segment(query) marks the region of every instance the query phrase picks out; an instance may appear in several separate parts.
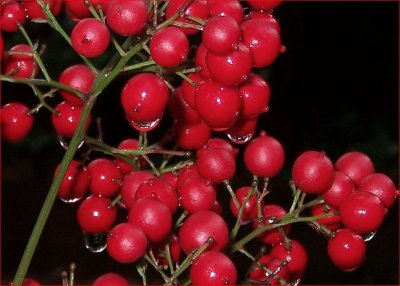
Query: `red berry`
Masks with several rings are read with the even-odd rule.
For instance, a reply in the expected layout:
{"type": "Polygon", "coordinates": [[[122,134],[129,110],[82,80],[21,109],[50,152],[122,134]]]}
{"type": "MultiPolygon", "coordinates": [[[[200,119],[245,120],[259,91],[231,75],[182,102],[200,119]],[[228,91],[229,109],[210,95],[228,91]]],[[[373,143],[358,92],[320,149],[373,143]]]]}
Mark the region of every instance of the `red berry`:
{"type": "Polygon", "coordinates": [[[39,69],[35,60],[33,56],[32,50],[29,45],[25,44],[19,44],[12,47],[8,52],[12,52],[4,58],[4,73],[16,78],[33,78],[37,76],[39,72],[39,69]]]}
{"type": "Polygon", "coordinates": [[[222,253],[215,251],[206,251],[199,256],[194,260],[190,270],[189,276],[193,285],[235,285],[237,278],[237,271],[235,265],[228,256],[222,253]]]}
{"type": "MultiPolygon", "coordinates": [[[[166,9],[165,13],[167,20],[173,16],[177,13],[183,8],[186,8],[182,10],[183,16],[179,16],[175,21],[187,23],[192,24],[198,24],[194,21],[189,19],[191,17],[200,19],[205,20],[209,17],[209,9],[208,5],[207,0],[197,0],[191,1],[188,5],[184,7],[187,3],[186,0],[170,0],[166,9]]],[[[180,29],[186,34],[189,35],[195,34],[199,32],[199,30],[194,28],[188,27],[177,27],[180,29]]]]}
{"type": "Polygon", "coordinates": [[[254,66],[259,68],[268,66],[272,64],[276,59],[280,53],[282,47],[280,35],[278,31],[271,25],[263,20],[247,20],[241,24],[242,34],[242,41],[250,50],[252,54],[253,58],[253,62],[254,66]]]}
{"type": "Polygon", "coordinates": [[[205,61],[208,50],[202,42],[198,47],[196,51],[195,58],[195,63],[196,67],[200,68],[199,74],[205,79],[207,79],[211,77],[211,75],[210,71],[209,71],[205,61]]]}
{"type": "Polygon", "coordinates": [[[290,274],[286,266],[282,266],[283,260],[275,257],[269,254],[260,257],[257,262],[256,266],[249,271],[249,278],[252,280],[263,282],[268,285],[282,285],[283,282],[289,282],[290,278],[290,274]],[[266,267],[270,271],[266,271],[265,269],[262,269],[266,267]],[[277,271],[274,276],[271,275],[277,271]]]}
{"type": "Polygon", "coordinates": [[[120,35],[127,36],[134,35],[144,30],[147,22],[147,7],[146,3],[142,0],[112,0],[106,12],[106,19],[107,23],[112,30],[116,33],[120,35]]]}
{"type": "Polygon", "coordinates": [[[25,21],[25,13],[24,9],[20,3],[16,1],[7,1],[3,3],[1,3],[1,30],[7,32],[14,32],[18,31],[18,24],[24,25],[25,21]]]}
{"type": "Polygon", "coordinates": [[[43,284],[40,284],[37,280],[29,278],[27,278],[23,280],[22,286],[40,286],[43,284]]]}
{"type": "Polygon", "coordinates": [[[242,96],[242,109],[240,115],[242,119],[252,119],[267,111],[270,98],[270,87],[264,79],[258,75],[251,72],[246,80],[247,81],[242,82],[239,87],[240,92],[242,96]]]}
{"type": "MultiPolygon", "coordinates": [[[[83,197],[88,189],[90,182],[90,177],[88,172],[86,168],[78,161],[72,160],[68,168],[59,188],[58,193],[58,197],[63,201],[69,203],[74,203],[80,201],[83,197]]],[[[58,165],[54,173],[54,178],[58,172],[60,165],[58,165]]]]}
{"type": "Polygon", "coordinates": [[[216,184],[224,181],[225,180],[230,180],[234,176],[236,169],[236,162],[234,157],[232,157],[230,153],[222,149],[209,149],[199,158],[197,159],[196,163],[198,170],[200,176],[206,180],[216,184]]]}
{"type": "MultiPolygon", "coordinates": [[[[45,20],[46,16],[41,6],[35,1],[27,0],[23,0],[22,4],[24,8],[28,18],[34,20],[45,20]]],[[[45,5],[49,5],[50,10],[54,16],[58,16],[60,14],[62,6],[62,1],[54,0],[45,0],[43,1],[45,5]]]]}
{"type": "Polygon", "coordinates": [[[278,6],[284,1],[282,0],[270,0],[266,1],[254,0],[247,0],[248,3],[252,9],[259,10],[269,11],[274,9],[278,6]]]}
{"type": "MultiPolygon", "coordinates": [[[[136,139],[130,138],[122,141],[120,143],[117,147],[118,149],[123,150],[137,150],[139,147],[139,141],[136,139]]],[[[119,158],[114,158],[114,162],[120,170],[123,175],[128,174],[135,170],[135,167],[130,164],[119,158]]],[[[135,156],[133,155],[129,155],[129,157],[135,158],[135,156]]],[[[138,160],[141,162],[142,164],[142,160],[138,160]]]]}
{"type": "Polygon", "coordinates": [[[189,50],[189,41],[187,37],[183,31],[176,27],[170,26],[159,30],[154,34],[152,38],[149,46],[150,50],[150,54],[154,61],[159,65],[166,68],[170,68],[175,67],[179,65],[184,62],[187,58],[189,50]]]}
{"type": "Polygon", "coordinates": [[[173,263],[177,263],[181,255],[181,249],[178,237],[174,234],[171,234],[168,241],[166,241],[159,243],[154,243],[151,245],[156,259],[159,264],[164,266],[168,266],[167,253],[167,247],[169,248],[169,252],[173,263]]]}
{"type": "Polygon", "coordinates": [[[366,253],[366,244],[363,238],[359,235],[348,229],[344,228],[336,231],[334,237],[329,239],[328,242],[327,249],[328,255],[335,266],[344,271],[352,271],[358,268],[362,264],[365,259],[366,253]]]}
{"type": "MultiPolygon", "coordinates": [[[[341,216],[334,214],[329,215],[329,216],[317,219],[316,221],[321,224],[328,228],[331,231],[335,231],[341,227],[342,227],[341,216]]],[[[314,205],[311,209],[311,215],[313,216],[317,216],[325,214],[334,212],[335,210],[330,208],[329,206],[322,204],[317,204],[319,205],[314,205]]]]}
{"type": "Polygon", "coordinates": [[[91,178],[90,183],[90,190],[93,194],[102,195],[100,196],[110,197],[114,195],[119,191],[122,181],[123,177],[121,172],[113,161],[105,158],[99,158],[94,160],[89,163],[87,168],[91,178]]]}
{"type": "Polygon", "coordinates": [[[136,200],[143,197],[152,197],[157,199],[164,203],[170,209],[171,213],[175,212],[179,204],[178,199],[178,194],[176,190],[168,183],[159,177],[155,178],[150,178],[144,182],[139,185],[136,192],[135,197],[136,200]]]}
{"type": "Polygon", "coordinates": [[[179,230],[179,238],[183,251],[187,254],[191,253],[191,251],[200,248],[211,236],[213,239],[213,243],[209,246],[208,250],[212,250],[221,251],[227,246],[229,238],[229,232],[227,224],[219,214],[209,210],[202,210],[204,211],[199,211],[188,216],[183,223],[179,230]]]}
{"type": "Polygon", "coordinates": [[[195,99],[196,110],[198,111],[200,116],[207,125],[212,129],[216,131],[223,131],[231,127],[235,123],[238,118],[241,107],[241,97],[237,88],[227,86],[220,84],[213,80],[210,79],[203,82],[199,85],[195,99]]]}
{"type": "Polygon", "coordinates": [[[83,200],[79,206],[77,212],[77,219],[79,224],[82,231],[91,234],[106,233],[111,229],[117,218],[117,209],[111,205],[111,201],[107,198],[96,195],[92,195],[83,200]]]}
{"type": "Polygon", "coordinates": [[[176,121],[173,126],[173,130],[175,135],[175,141],[178,146],[183,149],[188,150],[200,148],[203,144],[204,145],[211,136],[212,132],[208,125],[201,121],[197,123],[191,123],[193,124],[186,123],[186,124],[179,121],[176,121]]]}
{"type": "Polygon", "coordinates": [[[120,223],[113,228],[107,235],[107,252],[112,258],[118,262],[126,264],[134,262],[141,258],[145,253],[147,249],[147,239],[145,234],[143,230],[139,227],[130,223],[120,223]]]}
{"type": "Polygon", "coordinates": [[[1,138],[6,141],[12,143],[18,143],[22,141],[27,137],[29,133],[32,128],[34,121],[33,117],[30,113],[29,108],[23,104],[18,102],[11,102],[1,107],[1,138]]]}
{"type": "Polygon", "coordinates": [[[253,59],[251,54],[249,48],[239,42],[237,49],[228,54],[220,56],[213,53],[209,51],[206,55],[205,61],[208,69],[211,74],[211,78],[217,82],[221,84],[230,86],[238,84],[246,80],[248,76],[251,71],[253,63],[253,59]]]}
{"type": "Polygon", "coordinates": [[[148,171],[142,170],[143,171],[138,170],[140,171],[134,171],[124,176],[124,178],[121,187],[121,196],[122,202],[125,208],[130,208],[133,204],[134,203],[137,190],[140,184],[151,178],[154,178],[154,175],[148,171]]]}
{"type": "Polygon", "coordinates": [[[355,187],[353,181],[346,175],[340,171],[334,171],[334,179],[332,184],[329,189],[322,193],[322,197],[326,203],[330,206],[334,208],[338,208],[341,202],[351,194],[355,191],[355,187]]]}
{"type": "MultiPolygon", "coordinates": [[[[95,80],[95,75],[91,69],[87,66],[82,64],[78,64],[69,67],[61,73],[59,78],[59,82],[63,84],[78,90],[84,93],[89,93],[92,87],[95,80]]],[[[83,100],[77,96],[73,93],[60,89],[60,93],[63,98],[67,102],[72,105],[79,106],[83,106],[83,100]]]]}
{"type": "Polygon", "coordinates": [[[150,73],[140,73],[131,78],[125,85],[121,94],[121,103],[127,117],[139,131],[148,131],[156,127],[166,108],[169,98],[169,89],[161,78],[154,74],[150,73]]]}
{"type": "Polygon", "coordinates": [[[350,177],[357,187],[360,184],[361,180],[370,174],[374,173],[375,169],[372,160],[365,154],[361,152],[356,151],[352,151],[342,155],[335,163],[335,168],[350,177]]]}
{"type": "MultiPolygon", "coordinates": [[[[253,224],[253,228],[256,229],[263,226],[276,223],[278,221],[287,214],[287,211],[282,207],[278,205],[268,204],[263,207],[262,212],[262,218],[258,220],[258,219],[254,220],[253,224]]],[[[283,242],[283,237],[278,227],[273,229],[269,230],[263,232],[257,236],[263,243],[268,244],[274,245],[283,242]]],[[[291,224],[288,224],[282,228],[286,234],[288,234],[291,228],[291,224]]]]}
{"type": "Polygon", "coordinates": [[[106,25],[101,21],[97,19],[93,18],[87,18],[78,22],[74,27],[71,33],[71,41],[72,47],[78,54],[89,58],[93,58],[97,57],[101,55],[105,52],[109,45],[110,41],[110,33],[106,25]]]}
{"type": "Polygon", "coordinates": [[[183,168],[179,170],[179,174],[177,179],[176,186],[177,189],[180,189],[185,182],[192,177],[197,176],[199,176],[198,168],[197,168],[196,164],[192,164],[194,165],[187,165],[183,168]]]}
{"type": "Polygon", "coordinates": [[[374,173],[369,175],[362,180],[359,185],[358,190],[372,193],[376,195],[382,202],[386,208],[390,208],[395,202],[397,194],[396,188],[393,182],[389,177],[384,174],[380,173],[374,173]]]}
{"type": "Polygon", "coordinates": [[[235,159],[238,152],[238,150],[234,148],[230,142],[224,139],[220,138],[210,138],[203,146],[196,151],[196,156],[197,160],[199,158],[209,150],[212,149],[221,149],[226,151],[231,154],[231,156],[235,159]]]}
{"type": "Polygon", "coordinates": [[[263,20],[265,21],[276,29],[279,34],[281,30],[280,25],[279,23],[271,12],[261,11],[257,10],[253,10],[246,16],[246,20],[263,20]]]}
{"type": "Polygon", "coordinates": [[[198,176],[194,176],[185,181],[185,182],[178,190],[180,197],[180,201],[181,205],[184,209],[190,213],[194,213],[201,210],[210,210],[214,205],[216,198],[216,190],[210,182],[205,180],[198,176]]]}
{"type": "Polygon", "coordinates": [[[216,55],[223,55],[230,54],[237,48],[240,41],[241,36],[241,32],[240,27],[236,20],[232,17],[228,16],[214,16],[207,20],[202,35],[202,42],[207,49],[212,53],[216,55]]]}
{"type": "Polygon", "coordinates": [[[263,130],[258,137],[254,139],[245,147],[244,156],[244,161],[247,169],[256,176],[267,177],[272,177],[277,175],[281,170],[284,164],[285,156],[284,150],[282,146],[279,141],[272,137],[267,135],[263,130]]]}
{"type": "Polygon", "coordinates": [[[200,116],[196,110],[189,106],[189,105],[185,100],[183,97],[182,87],[178,87],[178,88],[174,90],[168,104],[169,110],[172,116],[180,122],[186,125],[188,124],[191,125],[199,123],[201,120],[200,116]]]}
{"type": "MultiPolygon", "coordinates": [[[[63,136],[70,138],[73,136],[77,128],[82,111],[82,107],[77,106],[73,106],[66,102],[62,102],[56,106],[55,111],[52,115],[52,123],[55,130],[58,135],[63,136]]],[[[91,122],[91,117],[89,114],[89,118],[86,124],[85,129],[87,131],[91,122]]]]}
{"type": "Polygon", "coordinates": [[[157,242],[162,240],[167,237],[170,232],[172,228],[172,215],[171,211],[168,206],[159,200],[155,198],[149,197],[143,197],[138,199],[137,199],[129,209],[128,217],[128,221],[133,224],[139,226],[144,232],[149,240],[153,242],[157,242]]]}
{"type": "Polygon", "coordinates": [[[304,247],[299,241],[291,239],[289,248],[287,249],[284,243],[282,243],[272,246],[270,253],[272,256],[288,261],[287,268],[293,281],[302,277],[307,265],[308,259],[307,251],[304,247]]]}
{"type": "Polygon", "coordinates": [[[243,7],[238,0],[223,0],[225,1],[217,0],[208,0],[209,7],[211,16],[228,16],[232,17],[236,20],[238,24],[242,23],[244,19],[244,11],[243,7]]]}
{"type": "Polygon", "coordinates": [[[380,227],[383,222],[386,213],[386,209],[384,205],[381,201],[376,195],[369,192],[357,191],[346,198],[342,202],[339,207],[339,214],[345,227],[350,229],[355,232],[361,234],[367,234],[375,231],[380,227]]]}
{"type": "Polygon", "coordinates": [[[116,286],[128,286],[128,282],[125,278],[118,274],[110,272],[111,273],[107,273],[100,276],[93,282],[92,286],[111,286],[109,285],[116,286]]]}
{"type": "Polygon", "coordinates": [[[194,83],[192,84],[185,80],[182,82],[181,87],[182,97],[185,103],[191,108],[195,110],[195,95],[197,91],[198,86],[205,80],[201,73],[191,73],[188,75],[189,79],[194,83]]]}
{"type": "Polygon", "coordinates": [[[253,137],[255,133],[257,126],[258,118],[250,119],[242,119],[240,116],[239,119],[235,122],[233,126],[232,126],[224,132],[230,140],[232,142],[236,144],[244,144],[250,141],[253,137]]]}
{"type": "MultiPolygon", "coordinates": [[[[91,14],[88,8],[85,3],[85,0],[64,0],[66,13],[69,17],[76,21],[78,21],[82,19],[87,18],[91,16],[91,14]]],[[[88,0],[89,3],[98,11],[99,11],[98,7],[99,8],[104,12],[106,12],[110,2],[110,0],[88,0]]]]}
{"type": "Polygon", "coordinates": [[[330,188],[333,182],[334,178],[334,169],[333,165],[331,161],[324,152],[312,151],[306,151],[299,156],[295,161],[293,165],[292,172],[292,177],[297,187],[302,191],[306,193],[313,194],[319,194],[324,192],[330,188]]]}
{"type": "MultiPolygon", "coordinates": [[[[257,198],[255,194],[253,194],[255,193],[251,194],[244,207],[241,219],[246,220],[253,219],[257,217],[257,198]]],[[[244,202],[246,197],[252,189],[247,186],[246,186],[238,188],[235,192],[235,195],[240,205],[243,205],[244,202]]],[[[230,197],[230,204],[229,202],[230,209],[232,213],[235,217],[238,217],[239,213],[239,209],[235,206],[234,200],[230,197]]]]}

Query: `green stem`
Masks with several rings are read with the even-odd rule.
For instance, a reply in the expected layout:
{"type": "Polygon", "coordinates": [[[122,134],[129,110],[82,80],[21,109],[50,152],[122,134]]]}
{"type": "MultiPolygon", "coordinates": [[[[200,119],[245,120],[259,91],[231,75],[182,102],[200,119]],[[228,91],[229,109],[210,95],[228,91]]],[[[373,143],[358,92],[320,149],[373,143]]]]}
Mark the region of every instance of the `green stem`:
{"type": "Polygon", "coordinates": [[[150,66],[155,65],[155,64],[154,60],[150,60],[146,61],[131,65],[124,67],[122,71],[128,71],[135,70],[141,68],[150,66]]]}
{"type": "Polygon", "coordinates": [[[93,97],[85,103],[77,128],[60,165],[59,171],[57,173],[51,186],[35,224],[32,232],[24,252],[15,276],[12,284],[17,286],[21,285],[25,277],[43,230],[55,200],[57,196],[58,190],[69,166],[84,136],[86,123],[95,101],[95,97],[93,97]]]}

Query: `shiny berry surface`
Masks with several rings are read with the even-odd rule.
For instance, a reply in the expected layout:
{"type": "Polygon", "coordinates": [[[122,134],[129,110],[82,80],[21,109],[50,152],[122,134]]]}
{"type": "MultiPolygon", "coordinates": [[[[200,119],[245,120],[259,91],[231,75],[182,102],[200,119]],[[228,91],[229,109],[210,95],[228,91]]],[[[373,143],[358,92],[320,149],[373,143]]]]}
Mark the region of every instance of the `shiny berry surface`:
{"type": "Polygon", "coordinates": [[[106,286],[110,285],[117,286],[128,286],[128,281],[122,276],[116,273],[110,272],[100,276],[93,282],[92,286],[106,286]]]}
{"type": "Polygon", "coordinates": [[[97,158],[89,163],[87,167],[90,177],[90,191],[95,194],[107,197],[113,196],[120,189],[120,185],[122,181],[123,177],[121,172],[116,164],[112,160],[105,158],[97,158]]]}
{"type": "Polygon", "coordinates": [[[17,102],[11,102],[4,105],[1,109],[1,139],[11,143],[18,143],[24,140],[29,134],[32,128],[34,121],[34,119],[30,112],[29,108],[25,104],[17,102]]]}

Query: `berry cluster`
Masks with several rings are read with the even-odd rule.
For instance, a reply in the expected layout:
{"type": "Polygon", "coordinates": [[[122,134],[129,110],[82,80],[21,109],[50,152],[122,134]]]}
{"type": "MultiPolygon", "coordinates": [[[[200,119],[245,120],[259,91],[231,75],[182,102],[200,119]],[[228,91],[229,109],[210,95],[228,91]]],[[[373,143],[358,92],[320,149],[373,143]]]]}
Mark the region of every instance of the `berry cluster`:
{"type": "MultiPolygon", "coordinates": [[[[147,267],[152,265],[166,284],[182,283],[224,285],[241,283],[268,284],[298,284],[306,271],[308,259],[307,250],[300,241],[291,238],[292,223],[305,223],[327,237],[327,252],[334,265],[345,271],[354,271],[365,260],[366,244],[382,224],[386,214],[395,203],[398,191],[392,180],[384,174],[376,172],[373,162],[366,154],[355,151],[346,153],[334,162],[323,152],[310,150],[299,155],[293,164],[290,185],[294,199],[288,208],[268,200],[269,182],[281,172],[285,163],[285,150],[280,141],[263,131],[256,135],[257,119],[269,109],[271,92],[268,82],[257,73],[257,69],[269,67],[285,49],[281,42],[280,27],[272,12],[283,0],[234,0],[110,0],[24,1],[8,0],[1,3],[2,32],[8,33],[21,32],[28,43],[10,47],[4,52],[1,36],[2,80],[29,85],[39,100],[38,105],[31,109],[21,102],[9,102],[1,108],[2,140],[13,143],[21,142],[27,137],[34,123],[34,114],[44,109],[50,111],[52,125],[66,152],[64,159],[54,170],[54,181],[49,192],[68,204],[77,204],[77,221],[82,231],[86,248],[93,252],[107,251],[110,257],[121,264],[134,263],[145,285],[147,267]],[[97,130],[98,139],[90,136],[93,118],[92,108],[106,87],[120,74],[129,75],[120,92],[121,112],[138,136],[123,139],[116,147],[103,142],[101,128],[97,130]],[[33,44],[25,28],[27,18],[36,23],[47,23],[59,33],[82,61],[68,66],[54,80],[41,57],[46,48],[33,44]],[[173,119],[172,125],[159,142],[149,144],[147,135],[168,115],[173,119]],[[237,164],[240,160],[254,180],[235,188],[230,184],[238,171],[237,164]],[[63,13],[73,25],[69,34],[65,31],[56,18],[63,13]],[[245,275],[238,273],[237,258],[250,260],[245,275]],[[98,69],[92,60],[105,58],[112,54],[105,66],[98,69]],[[248,245],[251,240],[256,242],[256,254],[248,245]],[[229,194],[228,204],[223,204],[219,198],[229,194]],[[57,97],[57,103],[49,102],[49,97],[57,97]]],[[[128,285],[128,280],[116,273],[110,272],[99,277],[92,285],[128,285]]],[[[20,285],[26,273],[19,269],[14,284],[20,285]]],[[[38,285],[36,281],[26,278],[23,285],[38,285]]],[[[49,198],[42,208],[49,210],[52,204],[49,198]]],[[[30,263],[29,256],[21,261],[22,266],[30,263]]],[[[33,230],[40,234],[43,223],[33,230]]]]}

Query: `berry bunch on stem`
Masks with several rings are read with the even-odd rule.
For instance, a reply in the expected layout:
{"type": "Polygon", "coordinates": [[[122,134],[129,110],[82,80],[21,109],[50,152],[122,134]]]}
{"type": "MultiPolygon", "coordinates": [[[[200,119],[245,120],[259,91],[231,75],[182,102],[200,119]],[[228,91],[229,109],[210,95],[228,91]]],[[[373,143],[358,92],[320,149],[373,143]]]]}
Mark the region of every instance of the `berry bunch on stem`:
{"type": "MultiPolygon", "coordinates": [[[[165,284],[228,285],[244,283],[298,285],[307,269],[308,253],[302,242],[291,238],[292,224],[303,223],[327,238],[326,251],[333,264],[343,271],[355,271],[365,259],[367,244],[373,237],[398,197],[397,187],[389,177],[377,171],[367,154],[356,151],[345,153],[334,161],[322,150],[308,150],[298,156],[293,165],[289,183],[293,200],[286,206],[269,201],[270,183],[281,172],[285,162],[285,148],[274,135],[256,129],[259,118],[268,111],[271,92],[268,82],[256,72],[261,68],[267,68],[286,50],[281,41],[281,30],[273,12],[283,1],[153,0],[64,1],[18,1],[2,1],[2,33],[21,33],[26,42],[0,51],[3,61],[1,81],[29,86],[39,102],[31,108],[20,102],[7,102],[1,109],[2,140],[12,143],[21,142],[28,136],[37,112],[49,112],[51,123],[65,153],[59,165],[54,167],[54,178],[15,275],[12,285],[35,285],[35,281],[26,277],[33,255],[56,198],[76,208],[76,216],[86,249],[94,253],[106,251],[110,258],[122,264],[134,264],[144,285],[149,283],[148,268],[152,267],[158,274],[158,281],[165,284]],[[107,95],[103,92],[118,76],[126,79],[115,99],[120,103],[120,112],[135,135],[113,146],[102,139],[102,122],[113,118],[95,118],[94,105],[107,95]],[[60,74],[53,74],[48,63],[42,61],[47,46],[34,40],[24,26],[48,24],[81,61],[67,66],[60,74]],[[242,162],[253,179],[240,186],[233,185],[238,162],[242,162]],[[58,16],[63,11],[74,26],[69,32],[59,23],[58,16]],[[159,132],[164,135],[157,143],[149,140],[148,132],[159,132]],[[247,262],[247,273],[238,273],[238,260],[247,262]],[[173,119],[167,130],[160,130],[161,122],[167,118],[173,119]],[[227,205],[219,203],[221,197],[229,197],[227,205]]],[[[126,278],[109,271],[95,280],[92,285],[128,285],[126,278]]],[[[63,273],[63,285],[74,285],[74,263],[69,276],[63,273]]]]}

